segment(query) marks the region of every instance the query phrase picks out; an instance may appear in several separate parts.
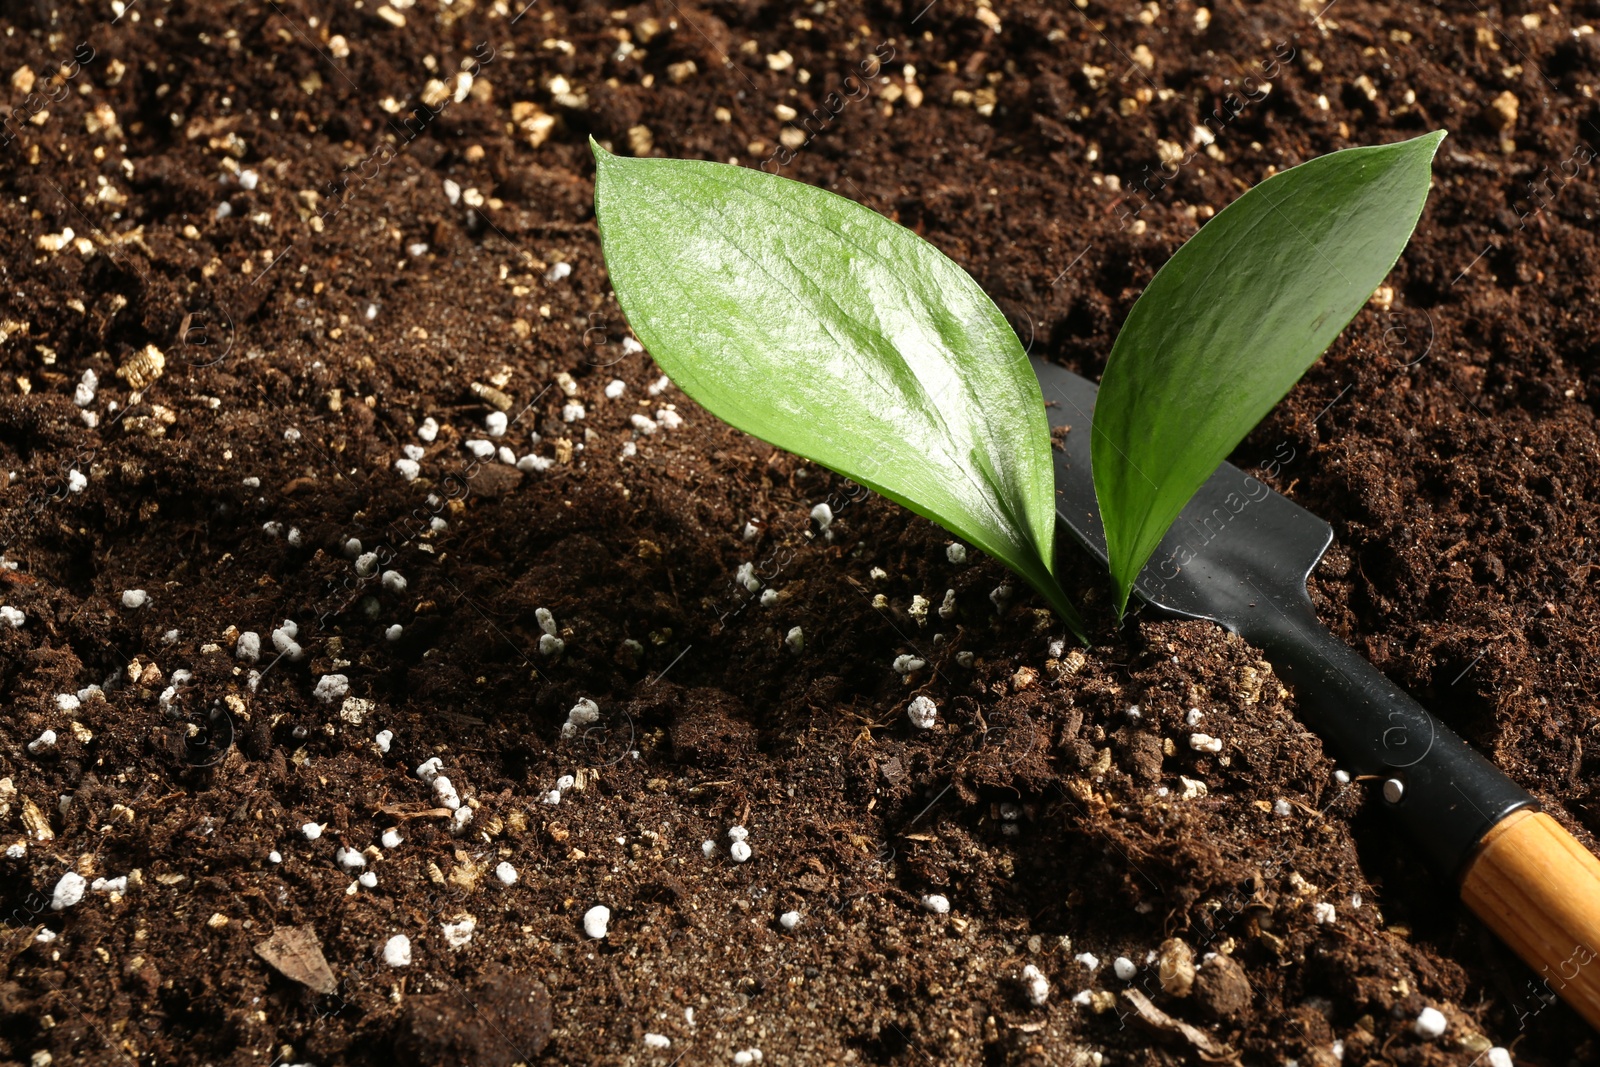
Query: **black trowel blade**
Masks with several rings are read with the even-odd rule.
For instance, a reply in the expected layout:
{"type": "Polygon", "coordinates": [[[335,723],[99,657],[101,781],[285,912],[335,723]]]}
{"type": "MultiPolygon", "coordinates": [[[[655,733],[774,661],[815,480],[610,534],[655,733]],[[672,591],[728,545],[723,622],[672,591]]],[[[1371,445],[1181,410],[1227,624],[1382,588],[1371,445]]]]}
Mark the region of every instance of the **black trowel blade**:
{"type": "MultiPolygon", "coordinates": [[[[1152,606],[1177,615],[1215,621],[1237,632],[1247,632],[1267,600],[1304,599],[1306,578],[1332,541],[1331,526],[1235,466],[1224,463],[1190,501],[1136,580],[1135,593],[1152,606]]],[[[1051,428],[1070,427],[1054,451],[1058,516],[1082,546],[1104,564],[1108,556],[1091,473],[1092,417],[1098,386],[1079,375],[1035,358],[1032,362],[1042,389],[1051,428]]]]}

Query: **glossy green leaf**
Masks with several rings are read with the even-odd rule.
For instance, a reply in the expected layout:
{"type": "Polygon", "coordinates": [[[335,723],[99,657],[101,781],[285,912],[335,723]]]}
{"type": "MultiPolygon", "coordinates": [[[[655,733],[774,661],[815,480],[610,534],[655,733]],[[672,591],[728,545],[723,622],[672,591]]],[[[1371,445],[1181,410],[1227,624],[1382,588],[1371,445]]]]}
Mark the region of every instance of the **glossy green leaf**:
{"type": "Polygon", "coordinates": [[[1092,466],[1119,612],[1125,605],[1132,583],[1188,500],[1349,323],[1397,261],[1420,216],[1430,184],[1432,159],[1444,134],[1441,130],[1403,143],[1338,151],[1269,177],[1215,216],[1160,269],[1132,308],[1108,359],[1095,407],[1092,466]]]}
{"type": "Polygon", "coordinates": [[[596,145],[596,211],[607,269],[622,308],[636,335],[676,384],[708,411],[743,431],[840,473],[923,515],[1012,568],[1043,594],[1080,637],[1083,625],[1053,576],[1056,522],[1049,431],[1040,388],[1015,334],[994,304],[961,268],[909,230],[833,193],[755,170],[708,162],[613,156],[596,145]]]}

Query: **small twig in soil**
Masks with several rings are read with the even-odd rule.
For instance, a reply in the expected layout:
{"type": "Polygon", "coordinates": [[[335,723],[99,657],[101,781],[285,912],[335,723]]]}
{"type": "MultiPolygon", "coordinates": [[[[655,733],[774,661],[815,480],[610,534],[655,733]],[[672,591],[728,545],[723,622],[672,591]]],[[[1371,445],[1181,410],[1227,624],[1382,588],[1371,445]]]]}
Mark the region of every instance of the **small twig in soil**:
{"type": "Polygon", "coordinates": [[[1143,993],[1135,989],[1123,990],[1122,995],[1134,1008],[1141,1020],[1154,1028],[1176,1033],[1185,1038],[1207,1061],[1237,1061],[1237,1054],[1226,1045],[1220,1045],[1206,1032],[1183,1021],[1174,1018],[1155,1006],[1143,993]]]}
{"type": "Polygon", "coordinates": [[[408,820],[433,817],[450,818],[454,814],[449,808],[434,808],[415,810],[403,805],[383,805],[376,810],[380,813],[401,820],[408,820]]]}

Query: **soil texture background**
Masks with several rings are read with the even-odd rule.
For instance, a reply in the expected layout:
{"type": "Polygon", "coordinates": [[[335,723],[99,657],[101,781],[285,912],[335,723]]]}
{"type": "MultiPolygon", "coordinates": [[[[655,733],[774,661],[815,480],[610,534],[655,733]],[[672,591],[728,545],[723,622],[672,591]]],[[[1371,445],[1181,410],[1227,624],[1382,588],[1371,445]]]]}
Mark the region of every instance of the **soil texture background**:
{"type": "Polygon", "coordinates": [[[684,397],[633,343],[607,283],[593,219],[590,135],[616,150],[761,165],[848,196],[912,228],[972,272],[1033,351],[1094,377],[1140,287],[1208,217],[1265,176],[1330,150],[1449,129],[1420,229],[1385,288],[1233,459],[1334,524],[1336,543],[1312,581],[1322,618],[1523,784],[1588,845],[1599,828],[1595,590],[1597,334],[1593,174],[1600,5],[1433,3],[856,3],[242,0],[17,1],[0,18],[0,522],[0,1064],[715,1064],[1053,1064],[1431,1064],[1600,1062],[1595,1036],[1415,862],[1362,783],[1341,779],[1259,653],[1211,625],[1109,617],[1105,577],[1065,545],[1067,582],[1096,628],[1084,650],[991,560],[954,561],[940,528],[721,424],[684,397]],[[916,732],[904,712],[914,694],[939,703],[937,727],[916,732]],[[1437,1038],[1412,1026],[1426,1007],[1448,1022],[1437,1038]],[[1021,978],[1031,965],[1050,985],[1037,1006],[1021,978]],[[751,859],[734,862],[732,827],[746,827],[751,859]],[[595,907],[610,909],[605,938],[584,931],[595,907]]]}

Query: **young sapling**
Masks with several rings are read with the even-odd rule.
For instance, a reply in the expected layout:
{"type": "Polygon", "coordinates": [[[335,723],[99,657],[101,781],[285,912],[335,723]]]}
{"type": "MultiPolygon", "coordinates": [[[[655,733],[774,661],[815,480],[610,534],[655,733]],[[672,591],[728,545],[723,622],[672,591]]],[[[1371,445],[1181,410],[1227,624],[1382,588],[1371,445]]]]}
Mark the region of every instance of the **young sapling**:
{"type": "MultiPolygon", "coordinates": [[[[630,325],[659,364],[699,404],[740,429],[852,479],[938,523],[962,540],[947,549],[951,564],[963,562],[967,543],[1003,562],[1044,596],[1081,640],[1084,626],[1055,579],[1054,474],[1041,390],[1018,338],[996,307],[965,272],[912,232],[843,197],[757,170],[711,162],[615,156],[591,141],[596,163],[596,215],[610,278],[630,325]]],[[[1110,354],[1093,421],[1093,474],[1120,614],[1140,570],[1193,493],[1341,331],[1392,267],[1420,216],[1441,131],[1403,143],[1335,152],[1274,175],[1219,212],[1164,265],[1135,304],[1110,354]]],[[[657,422],[635,413],[634,428],[651,434],[657,422]]],[[[993,597],[997,612],[1007,609],[1004,585],[993,597]]]]}

